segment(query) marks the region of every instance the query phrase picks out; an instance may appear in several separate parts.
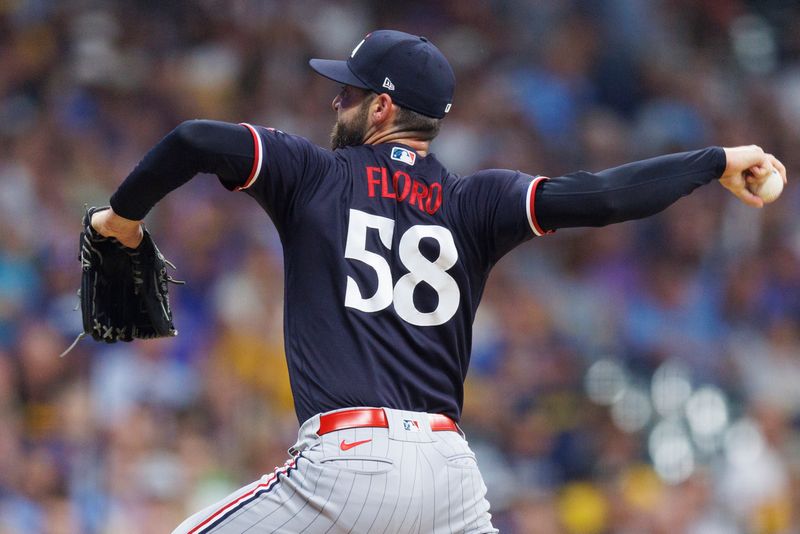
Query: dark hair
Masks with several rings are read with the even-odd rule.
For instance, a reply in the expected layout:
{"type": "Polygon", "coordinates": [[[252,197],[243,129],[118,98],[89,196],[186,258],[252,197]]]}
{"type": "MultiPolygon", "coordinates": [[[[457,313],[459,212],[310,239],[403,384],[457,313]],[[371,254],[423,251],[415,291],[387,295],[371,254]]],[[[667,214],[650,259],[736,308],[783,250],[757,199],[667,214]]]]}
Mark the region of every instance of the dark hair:
{"type": "Polygon", "coordinates": [[[403,131],[414,132],[419,139],[426,141],[433,140],[439,133],[441,123],[441,119],[430,117],[398,105],[398,112],[395,118],[395,126],[403,131]]]}

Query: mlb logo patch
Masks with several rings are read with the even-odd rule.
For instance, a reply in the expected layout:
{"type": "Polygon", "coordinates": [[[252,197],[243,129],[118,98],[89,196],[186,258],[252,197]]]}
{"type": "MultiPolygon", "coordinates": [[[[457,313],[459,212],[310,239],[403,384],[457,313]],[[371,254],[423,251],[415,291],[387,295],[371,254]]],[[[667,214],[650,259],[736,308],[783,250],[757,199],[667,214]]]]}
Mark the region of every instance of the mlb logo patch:
{"type": "Polygon", "coordinates": [[[416,157],[415,153],[409,150],[399,147],[394,147],[391,152],[391,159],[405,163],[409,165],[414,165],[416,157]]]}
{"type": "Polygon", "coordinates": [[[403,422],[404,430],[414,432],[420,432],[420,427],[418,421],[414,420],[404,419],[403,422]]]}

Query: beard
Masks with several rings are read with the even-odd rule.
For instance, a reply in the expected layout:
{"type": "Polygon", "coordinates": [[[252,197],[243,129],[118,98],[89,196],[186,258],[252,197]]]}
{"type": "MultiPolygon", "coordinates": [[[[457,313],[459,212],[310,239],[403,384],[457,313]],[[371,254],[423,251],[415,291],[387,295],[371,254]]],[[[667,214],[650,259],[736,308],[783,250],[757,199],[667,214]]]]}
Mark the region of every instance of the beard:
{"type": "Polygon", "coordinates": [[[351,121],[346,122],[338,118],[331,132],[330,139],[331,150],[334,150],[350,146],[362,145],[367,132],[368,125],[369,107],[370,101],[366,100],[359,107],[358,111],[351,121]]]}

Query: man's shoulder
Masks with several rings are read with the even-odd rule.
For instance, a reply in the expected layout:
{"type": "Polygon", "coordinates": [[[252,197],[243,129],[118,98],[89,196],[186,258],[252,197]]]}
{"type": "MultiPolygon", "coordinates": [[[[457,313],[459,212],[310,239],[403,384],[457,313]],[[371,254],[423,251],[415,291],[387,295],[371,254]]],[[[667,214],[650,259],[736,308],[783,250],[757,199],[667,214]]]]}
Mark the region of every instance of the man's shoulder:
{"type": "Polygon", "coordinates": [[[460,175],[450,175],[451,179],[451,187],[462,190],[481,189],[495,187],[501,187],[505,184],[517,183],[519,181],[528,182],[532,180],[533,176],[527,174],[517,170],[503,169],[482,169],[470,174],[460,175]]]}
{"type": "Polygon", "coordinates": [[[304,135],[285,131],[275,127],[248,123],[241,123],[242,125],[254,128],[260,137],[270,138],[272,140],[281,142],[287,144],[292,144],[317,150],[326,153],[333,154],[331,150],[325,148],[319,145],[304,135]]]}
{"type": "Polygon", "coordinates": [[[480,180],[503,179],[513,179],[519,176],[524,176],[525,174],[518,170],[491,168],[489,169],[482,169],[461,177],[464,180],[480,180]]]}
{"type": "Polygon", "coordinates": [[[265,142],[265,157],[275,157],[280,158],[284,156],[295,162],[298,158],[303,161],[314,161],[327,165],[333,164],[339,156],[336,151],[332,151],[317,144],[309,138],[299,134],[286,132],[276,128],[264,126],[257,126],[258,134],[265,142]],[[270,147],[274,149],[270,155],[270,147]]]}

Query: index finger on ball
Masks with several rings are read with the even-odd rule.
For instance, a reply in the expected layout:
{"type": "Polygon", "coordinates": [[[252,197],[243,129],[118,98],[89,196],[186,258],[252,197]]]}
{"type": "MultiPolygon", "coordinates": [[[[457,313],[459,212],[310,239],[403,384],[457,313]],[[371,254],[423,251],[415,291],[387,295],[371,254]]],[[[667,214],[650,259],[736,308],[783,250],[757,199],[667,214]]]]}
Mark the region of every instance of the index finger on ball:
{"type": "Polygon", "coordinates": [[[773,169],[769,159],[765,159],[765,160],[757,164],[752,166],[748,169],[750,173],[755,179],[755,181],[760,183],[764,181],[768,178],[771,173],[773,169]]]}
{"type": "Polygon", "coordinates": [[[776,158],[772,155],[772,161],[773,165],[777,171],[781,174],[784,184],[788,183],[786,167],[776,158]]]}

